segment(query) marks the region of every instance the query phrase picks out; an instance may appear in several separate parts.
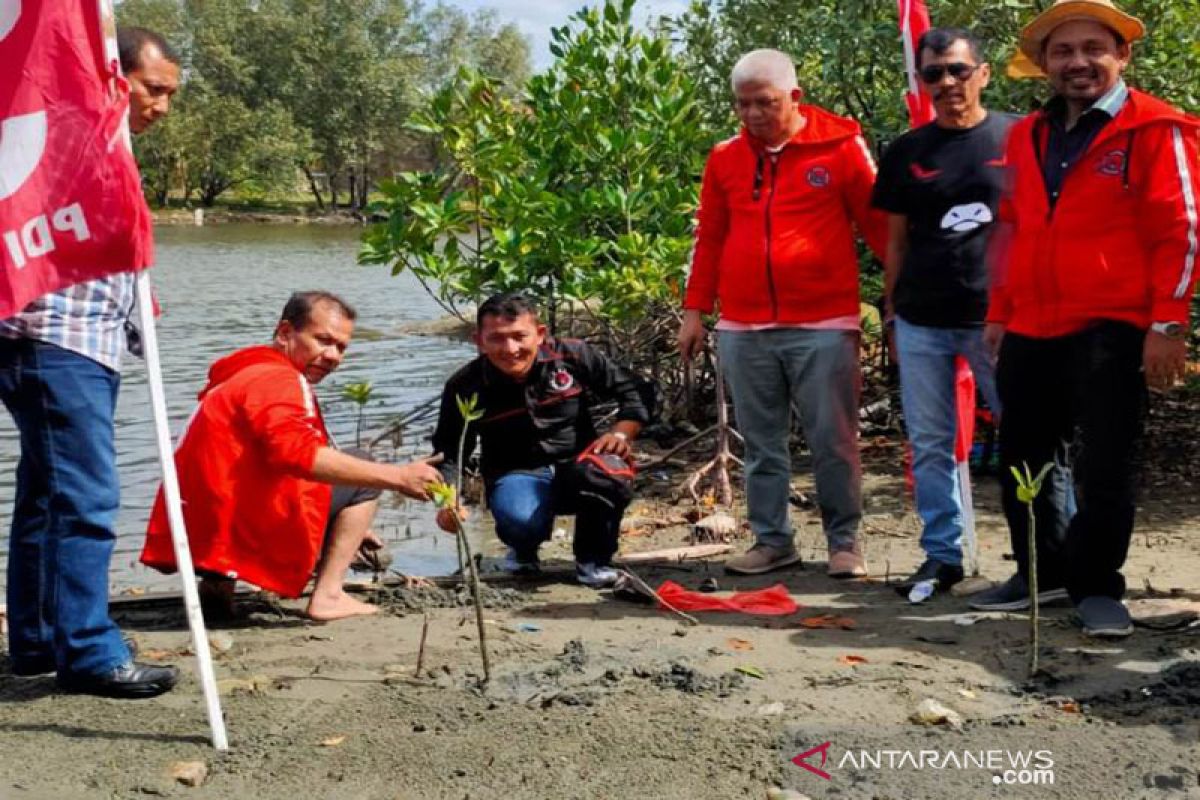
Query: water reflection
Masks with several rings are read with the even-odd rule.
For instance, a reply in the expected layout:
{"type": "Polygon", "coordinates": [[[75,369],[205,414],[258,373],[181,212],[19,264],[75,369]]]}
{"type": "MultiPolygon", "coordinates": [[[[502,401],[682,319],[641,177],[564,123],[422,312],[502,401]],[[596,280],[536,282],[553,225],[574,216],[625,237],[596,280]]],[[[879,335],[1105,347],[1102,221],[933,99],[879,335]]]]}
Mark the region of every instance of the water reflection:
{"type": "MultiPolygon", "coordinates": [[[[178,431],[193,407],[211,361],[241,346],[267,342],[286,298],[292,290],[321,288],[336,291],[359,310],[359,320],[354,341],[341,368],[317,388],[331,433],[342,445],[353,445],[357,410],[339,397],[342,384],[370,380],[376,388],[367,412],[378,425],[387,415],[402,413],[435,395],[450,372],[474,352],[467,344],[396,333],[398,323],[436,318],[443,312],[408,275],[392,277],[386,268],[356,266],[357,228],[247,225],[198,228],[160,228],[157,232],[158,265],[151,274],[165,315],[160,320],[162,365],[173,434],[178,431]]],[[[126,363],[116,419],[116,435],[123,501],[112,573],[114,591],[133,586],[172,588],[176,581],[135,564],[159,475],[143,363],[130,357],[126,363]]],[[[391,498],[381,511],[376,529],[392,543],[397,568],[415,574],[439,574],[450,570],[456,557],[453,539],[433,532],[431,511],[391,498]]],[[[0,541],[0,568],[7,559],[7,532],[12,506],[14,468],[19,450],[15,429],[7,413],[0,413],[0,516],[5,532],[0,541]]],[[[426,443],[409,436],[404,452],[423,451],[426,443]]]]}

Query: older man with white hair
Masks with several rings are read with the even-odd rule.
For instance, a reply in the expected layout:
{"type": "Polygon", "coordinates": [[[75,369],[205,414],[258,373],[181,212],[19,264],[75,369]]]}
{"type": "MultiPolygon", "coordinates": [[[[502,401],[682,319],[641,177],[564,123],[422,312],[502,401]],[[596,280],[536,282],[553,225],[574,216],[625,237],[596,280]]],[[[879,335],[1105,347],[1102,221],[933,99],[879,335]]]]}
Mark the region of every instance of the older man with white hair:
{"type": "Polygon", "coordinates": [[[678,345],[687,360],[703,350],[706,332],[702,318],[719,303],[718,348],[724,374],[732,390],[738,427],[746,442],[745,466],[748,516],[756,541],[748,552],[727,562],[727,572],[755,575],[800,562],[787,513],[791,471],[789,445],[792,408],[796,411],[811,452],[819,505],[829,550],[828,574],[837,577],[864,576],[867,571],[858,538],[861,516],[861,471],[857,442],[857,412],[860,392],[858,262],[854,234],[855,226],[881,258],[886,244],[886,220],[869,206],[876,171],[858,123],[802,102],[794,65],[786,53],[758,49],[743,56],[732,70],[732,87],[742,128],[738,135],[715,146],[708,159],[703,181],[693,262],[678,345]]]}

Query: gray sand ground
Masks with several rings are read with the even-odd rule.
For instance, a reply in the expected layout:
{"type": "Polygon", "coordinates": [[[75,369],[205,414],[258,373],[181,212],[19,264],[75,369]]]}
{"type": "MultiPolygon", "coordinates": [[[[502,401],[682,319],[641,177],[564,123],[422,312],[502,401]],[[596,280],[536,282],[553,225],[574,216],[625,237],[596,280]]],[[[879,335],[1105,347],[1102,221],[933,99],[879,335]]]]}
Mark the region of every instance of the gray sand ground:
{"type": "MultiPolygon", "coordinates": [[[[729,580],[715,563],[641,571],[652,585],[668,578],[693,588],[711,574],[727,589],[784,584],[804,607],[794,617],[762,618],[710,613],[694,628],[667,614],[565,583],[541,582],[491,594],[485,614],[492,643],[494,680],[480,688],[473,612],[440,596],[392,595],[389,614],[320,626],[266,609],[223,632],[216,661],[233,749],[221,757],[211,750],[182,614],[159,610],[123,614],[147,658],[181,664],[187,677],[177,692],[149,702],[121,702],[53,694],[51,680],[0,677],[0,798],[359,798],[540,800],[554,798],[765,798],[770,787],[785,787],[813,798],[1200,798],[1200,627],[1186,627],[1186,611],[1200,607],[1200,546],[1189,525],[1198,510],[1190,486],[1161,489],[1142,515],[1127,572],[1138,615],[1157,618],[1165,631],[1142,627],[1127,641],[1101,644],[1081,637],[1064,609],[1046,609],[1042,635],[1044,675],[1027,681],[1027,622],[1019,616],[991,615],[962,626],[966,600],[945,596],[914,608],[883,583],[918,562],[915,519],[900,506],[900,479],[876,473],[868,478],[867,551],[876,579],[841,583],[825,577],[815,514],[795,510],[807,568],[754,579],[729,580]],[[937,768],[937,762],[886,764],[910,752],[958,753],[1050,751],[1053,785],[1002,785],[1002,770],[937,768]],[[913,724],[909,715],[928,697],[960,713],[962,728],[913,724]],[[202,759],[210,771],[202,787],[186,788],[167,776],[170,763],[202,759]],[[827,742],[829,781],[790,763],[791,757],[827,742]],[[799,619],[829,613],[854,619],[852,630],[803,628],[799,619]],[[424,607],[430,621],[424,675],[414,675],[424,607]],[[879,769],[846,761],[864,752],[884,759],[879,769]]],[[[984,574],[1003,579],[1011,570],[994,488],[979,490],[984,574]]],[[[681,544],[687,531],[679,525],[625,540],[626,550],[681,544]]],[[[644,502],[631,513],[663,515],[663,508],[644,502]]],[[[554,543],[554,553],[566,559],[566,543],[554,543]]]]}

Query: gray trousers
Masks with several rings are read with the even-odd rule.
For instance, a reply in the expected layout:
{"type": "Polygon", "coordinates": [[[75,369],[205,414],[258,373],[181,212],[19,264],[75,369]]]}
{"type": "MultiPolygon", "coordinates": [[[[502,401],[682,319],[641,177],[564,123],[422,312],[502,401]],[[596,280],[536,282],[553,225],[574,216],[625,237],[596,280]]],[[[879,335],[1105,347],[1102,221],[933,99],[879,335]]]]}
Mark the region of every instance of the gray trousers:
{"type": "Polygon", "coordinates": [[[745,472],[749,523],[758,543],[779,548],[794,547],[788,509],[791,472],[789,439],[792,410],[797,414],[812,456],[818,503],[830,551],[854,549],[862,516],[861,469],[857,438],[857,421],[861,384],[857,331],[796,329],[771,329],[759,331],[719,331],[718,344],[721,367],[732,393],[738,429],[746,441],[745,472]]]}

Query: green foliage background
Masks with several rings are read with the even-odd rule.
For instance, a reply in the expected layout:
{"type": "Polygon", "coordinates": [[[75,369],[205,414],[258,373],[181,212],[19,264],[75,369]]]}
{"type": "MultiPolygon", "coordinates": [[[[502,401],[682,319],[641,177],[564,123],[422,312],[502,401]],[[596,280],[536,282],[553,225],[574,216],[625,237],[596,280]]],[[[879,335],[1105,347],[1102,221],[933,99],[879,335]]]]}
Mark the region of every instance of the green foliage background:
{"type": "MultiPolygon", "coordinates": [[[[666,352],[688,264],[700,174],[710,146],[736,132],[727,78],[734,61],[747,50],[771,46],[792,54],[809,101],[860,120],[877,150],[907,128],[896,0],[698,0],[680,16],[637,26],[635,0],[610,0],[581,10],[552,34],[553,64],[530,78],[528,45],[515,28],[487,12],[471,17],[443,3],[427,8],[412,0],[125,0],[118,5],[119,22],[144,24],[162,31],[184,52],[185,84],[173,116],[137,143],[148,189],[162,203],[172,194],[210,204],[232,187],[247,193],[307,185],[320,207],[343,200],[361,210],[375,189],[384,198],[370,210],[384,221],[365,233],[361,260],[412,271],[452,313],[500,289],[526,289],[554,310],[560,301],[575,301],[617,345],[666,352]]],[[[1128,0],[1121,5],[1146,20],[1150,37],[1136,45],[1129,81],[1194,112],[1200,109],[1200,0],[1128,0]]],[[[927,0],[934,25],[969,27],[982,39],[995,76],[985,100],[994,109],[1023,112],[1046,98],[1044,82],[1011,80],[1004,73],[1020,29],[1050,0],[927,0]]],[[[864,258],[864,298],[878,294],[879,267],[864,258]]]]}
{"type": "Polygon", "coordinates": [[[451,312],[494,291],[524,289],[552,308],[556,300],[603,301],[601,319],[627,325],[675,305],[691,243],[691,221],[696,207],[696,182],[711,142],[694,82],[664,36],[642,33],[631,24],[633,0],[578,12],[569,25],[553,31],[554,66],[529,81],[523,94],[512,98],[481,74],[466,69],[416,117],[411,127],[441,143],[440,169],[408,174],[380,186],[385,199],[375,210],[388,218],[365,235],[361,260],[413,271],[451,312]]]}
{"type": "MultiPolygon", "coordinates": [[[[729,129],[735,124],[729,100],[728,76],[736,59],[747,50],[769,46],[789,53],[797,63],[799,81],[810,101],[859,120],[877,148],[882,148],[909,126],[902,98],[905,86],[895,0],[717,0],[694,3],[683,16],[662,21],[699,85],[713,125],[729,129]]],[[[1127,75],[1129,82],[1193,112],[1200,112],[1200,0],[1122,0],[1119,7],[1142,18],[1148,28],[1148,37],[1135,45],[1133,64],[1127,75]]],[[[984,100],[995,109],[1020,113],[1029,110],[1048,95],[1044,81],[1010,79],[1004,69],[1014,52],[1020,29],[1051,3],[1047,0],[927,0],[933,26],[966,27],[982,40],[986,58],[993,64],[993,79],[984,100]]]]}
{"type": "MultiPolygon", "coordinates": [[[[903,61],[895,0],[715,0],[695,3],[680,17],[659,19],[648,33],[634,25],[634,0],[606,0],[600,7],[582,9],[553,34],[554,65],[513,92],[468,68],[417,111],[408,129],[438,143],[434,169],[410,172],[380,185],[384,198],[373,211],[386,220],[365,233],[361,261],[413,272],[449,311],[462,315],[464,306],[497,291],[520,289],[537,296],[551,312],[565,299],[588,311],[617,355],[656,374],[671,348],[691,246],[691,227],[704,160],[712,144],[736,132],[728,78],[735,59],[752,48],[775,47],[792,55],[809,101],[860,121],[877,150],[908,128],[903,61]]],[[[1146,19],[1151,37],[1137,44],[1129,81],[1193,111],[1200,109],[1200,0],[1132,0],[1124,6],[1146,19]]],[[[1038,0],[928,0],[934,25],[969,27],[982,39],[994,73],[985,101],[991,108],[1023,113],[1047,98],[1043,80],[1012,80],[1004,73],[1020,30],[1047,3],[1038,0]]],[[[880,266],[863,257],[863,297],[871,301],[880,293],[880,266]]]]}
{"type": "MultiPolygon", "coordinates": [[[[709,124],[716,130],[729,131],[737,127],[729,100],[728,76],[739,55],[766,46],[791,54],[808,101],[859,120],[878,153],[909,127],[904,99],[905,83],[895,0],[715,0],[693,3],[687,14],[660,22],[677,44],[678,53],[697,80],[709,124]]],[[[1200,0],[1118,0],[1118,6],[1146,22],[1148,37],[1135,45],[1133,62],[1126,80],[1191,112],[1200,113],[1200,0]]],[[[1015,52],[1020,29],[1051,4],[1051,0],[926,0],[933,26],[969,28],[983,43],[984,57],[993,65],[993,77],[984,99],[989,108],[1023,114],[1049,98],[1045,81],[1009,79],[1004,69],[1015,52]]],[[[872,301],[882,293],[881,266],[863,256],[863,298],[872,301]]]]}
{"type": "Polygon", "coordinates": [[[501,24],[493,11],[470,16],[442,2],[427,8],[412,0],[123,0],[117,7],[119,25],[143,25],[163,33],[183,57],[184,83],[169,119],[137,141],[138,156],[153,200],[163,205],[171,194],[209,205],[232,187],[250,194],[308,188],[320,208],[340,200],[358,210],[364,206],[376,178],[428,160],[431,143],[406,131],[403,125],[429,92],[441,87],[460,65],[470,65],[508,85],[521,85],[529,76],[529,45],[513,24],[501,24]]]}

